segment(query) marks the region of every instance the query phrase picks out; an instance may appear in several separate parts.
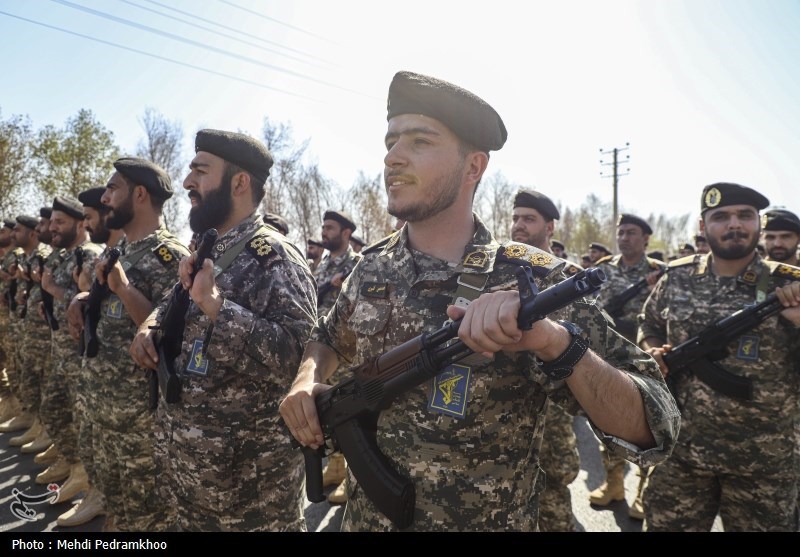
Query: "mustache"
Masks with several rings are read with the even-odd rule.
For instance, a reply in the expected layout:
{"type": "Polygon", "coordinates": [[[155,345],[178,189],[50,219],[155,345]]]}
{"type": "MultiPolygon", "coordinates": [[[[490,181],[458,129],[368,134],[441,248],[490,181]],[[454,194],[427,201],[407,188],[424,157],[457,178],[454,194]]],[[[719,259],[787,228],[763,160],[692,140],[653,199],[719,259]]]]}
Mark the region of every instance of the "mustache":
{"type": "Polygon", "coordinates": [[[202,201],[202,196],[198,193],[194,191],[190,191],[187,196],[191,199],[195,199],[198,201],[202,201]]]}
{"type": "Polygon", "coordinates": [[[741,239],[748,239],[748,234],[744,232],[738,231],[732,231],[722,236],[721,239],[723,241],[734,239],[736,238],[741,239]]]}

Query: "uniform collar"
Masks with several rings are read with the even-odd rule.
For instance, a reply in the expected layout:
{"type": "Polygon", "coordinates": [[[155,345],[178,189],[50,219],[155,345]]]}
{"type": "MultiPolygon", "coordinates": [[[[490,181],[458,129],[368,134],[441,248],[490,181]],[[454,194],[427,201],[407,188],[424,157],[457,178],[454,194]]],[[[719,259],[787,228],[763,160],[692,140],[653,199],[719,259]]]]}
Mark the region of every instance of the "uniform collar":
{"type": "Polygon", "coordinates": [[[244,219],[238,224],[217,239],[211,256],[215,259],[219,258],[223,253],[238,243],[245,236],[254,230],[264,225],[262,217],[254,212],[248,217],[244,219]]]}

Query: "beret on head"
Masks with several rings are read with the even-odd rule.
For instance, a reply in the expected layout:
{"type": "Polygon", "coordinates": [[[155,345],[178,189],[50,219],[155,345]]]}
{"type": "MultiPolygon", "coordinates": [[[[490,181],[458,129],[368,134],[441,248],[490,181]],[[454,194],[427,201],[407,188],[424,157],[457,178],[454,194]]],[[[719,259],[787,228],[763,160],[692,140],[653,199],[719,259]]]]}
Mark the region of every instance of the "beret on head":
{"type": "Polygon", "coordinates": [[[692,244],[688,243],[684,243],[678,248],[681,250],[688,250],[693,252],[695,251],[695,247],[692,244]]]}
{"type": "Polygon", "coordinates": [[[790,231],[800,234],[800,218],[795,214],[787,210],[781,209],[777,209],[768,211],[762,215],[762,229],[773,231],[790,231]]]}
{"type": "Polygon", "coordinates": [[[324,248],[324,246],[322,242],[318,240],[312,239],[308,239],[307,241],[308,245],[315,246],[322,248],[324,248]]]}
{"type": "Polygon", "coordinates": [[[15,227],[16,221],[14,220],[8,219],[4,219],[3,222],[3,227],[12,229],[15,227]]]}
{"type": "Polygon", "coordinates": [[[591,261],[591,257],[588,253],[582,255],[581,258],[584,261],[591,261]]]}
{"type": "Polygon", "coordinates": [[[60,211],[73,218],[81,220],[84,218],[83,205],[79,200],[69,196],[55,196],[53,203],[53,211],[60,211]]]}
{"type": "Polygon", "coordinates": [[[40,220],[35,217],[25,215],[21,215],[16,217],[16,222],[25,226],[31,229],[35,229],[40,220]]]}
{"type": "Polygon", "coordinates": [[[329,210],[324,213],[323,220],[333,220],[341,224],[345,228],[349,228],[353,233],[357,229],[356,225],[352,219],[348,214],[341,211],[329,210]]]}
{"type": "Polygon", "coordinates": [[[591,251],[592,249],[604,252],[610,255],[611,251],[605,246],[599,243],[592,243],[588,246],[591,251]]]}
{"type": "Polygon", "coordinates": [[[696,243],[707,242],[706,238],[702,235],[698,235],[695,235],[694,239],[696,243]]]}
{"type": "Polygon", "coordinates": [[[656,250],[657,251],[652,251],[647,253],[647,256],[653,259],[656,259],[660,261],[664,261],[664,259],[663,252],[656,250]]]}
{"type": "Polygon", "coordinates": [[[90,207],[99,210],[104,210],[105,208],[100,201],[107,188],[104,187],[97,187],[81,192],[78,196],[78,200],[82,203],[84,207],[90,207]]]}
{"type": "Polygon", "coordinates": [[[41,218],[50,219],[52,214],[52,207],[41,207],[39,213],[41,218]]]}
{"type": "Polygon", "coordinates": [[[562,250],[566,250],[564,244],[557,240],[552,240],[551,243],[551,248],[558,248],[562,250]]]}
{"type": "Polygon", "coordinates": [[[769,205],[769,200],[763,195],[751,188],[733,183],[714,183],[716,184],[707,185],[703,190],[701,198],[701,215],[708,210],[720,207],[740,204],[754,206],[757,210],[761,210],[765,208],[769,205]]]}
{"type": "Polygon", "coordinates": [[[289,227],[288,223],[285,219],[278,215],[273,213],[267,213],[264,217],[264,221],[275,228],[284,235],[287,235],[289,232],[289,227]]]}
{"type": "Polygon", "coordinates": [[[116,170],[135,185],[143,185],[152,196],[162,199],[169,199],[173,194],[170,177],[161,167],[145,159],[128,157],[118,159],[113,163],[116,170]]]}
{"type": "Polygon", "coordinates": [[[550,198],[538,191],[525,189],[520,189],[516,195],[514,201],[513,208],[522,207],[529,208],[537,210],[546,220],[556,220],[560,218],[559,212],[550,198]]]}
{"type": "Polygon", "coordinates": [[[366,245],[366,241],[365,243],[360,237],[355,235],[351,235],[350,240],[355,243],[362,246],[362,247],[366,245]]]}
{"type": "Polygon", "coordinates": [[[263,143],[245,134],[211,129],[204,129],[197,133],[195,141],[195,152],[204,151],[217,156],[249,172],[262,183],[266,182],[273,163],[273,157],[263,143]]]}
{"type": "Polygon", "coordinates": [[[623,213],[618,218],[617,226],[625,224],[629,224],[638,226],[642,229],[643,233],[648,235],[652,234],[652,230],[648,223],[643,219],[637,216],[623,213]]]}
{"type": "Polygon", "coordinates": [[[496,111],[486,102],[474,94],[458,86],[436,78],[406,71],[402,71],[395,74],[389,89],[387,107],[387,121],[400,114],[421,114],[439,121],[461,139],[484,151],[499,150],[504,144],[507,138],[507,131],[502,120],[496,111]]]}

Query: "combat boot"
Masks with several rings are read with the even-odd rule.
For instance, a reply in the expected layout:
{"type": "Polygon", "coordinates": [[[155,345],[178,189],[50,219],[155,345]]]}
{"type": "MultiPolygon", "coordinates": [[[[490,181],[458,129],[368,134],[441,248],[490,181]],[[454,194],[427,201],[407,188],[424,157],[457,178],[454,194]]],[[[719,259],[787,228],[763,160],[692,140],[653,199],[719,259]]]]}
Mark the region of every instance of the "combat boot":
{"type": "Polygon", "coordinates": [[[344,457],[341,453],[333,453],[328,458],[328,462],[323,471],[323,487],[326,487],[334,485],[338,486],[344,481],[346,474],[346,463],[344,457]]]}
{"type": "Polygon", "coordinates": [[[13,437],[9,440],[9,446],[16,446],[20,447],[29,443],[37,439],[43,429],[40,421],[38,418],[34,418],[33,424],[21,435],[13,437]]]}
{"type": "Polygon", "coordinates": [[[105,505],[105,496],[97,489],[92,486],[80,502],[69,510],[58,517],[57,521],[57,525],[61,527],[72,527],[82,525],[94,519],[95,517],[106,514],[105,505]]]}
{"type": "Polygon", "coordinates": [[[45,450],[51,446],[52,440],[44,428],[42,428],[38,437],[34,440],[24,445],[20,449],[21,453],[29,454],[30,453],[37,454],[45,450]]]}
{"type": "Polygon", "coordinates": [[[58,496],[50,504],[57,504],[66,502],[80,493],[89,489],[88,476],[82,463],[79,462],[72,465],[70,473],[67,479],[59,490],[58,496]]]}
{"type": "Polygon", "coordinates": [[[348,500],[346,488],[346,482],[342,481],[333,492],[328,495],[327,499],[330,504],[335,505],[345,504],[348,500]]]}
{"type": "Polygon", "coordinates": [[[42,452],[37,454],[34,458],[35,463],[48,466],[55,462],[59,454],[59,452],[53,443],[47,449],[42,452]]]}
{"type": "Polygon", "coordinates": [[[624,465],[614,467],[607,471],[607,479],[602,485],[589,494],[589,500],[591,504],[599,506],[607,506],[614,501],[621,501],[625,499],[624,486],[624,473],[625,469],[624,465]]]}
{"type": "Polygon", "coordinates": [[[643,505],[643,496],[648,480],[650,470],[649,468],[645,470],[639,468],[640,479],[637,486],[636,496],[633,503],[629,508],[628,514],[630,518],[637,520],[645,520],[645,515],[643,505]]]}
{"type": "Polygon", "coordinates": [[[23,431],[28,429],[34,424],[34,417],[31,413],[25,412],[1,424],[0,425],[0,432],[8,432],[23,431]]]}
{"type": "Polygon", "coordinates": [[[0,424],[4,423],[17,416],[20,412],[19,402],[11,395],[3,398],[0,402],[0,424]]]}
{"type": "Polygon", "coordinates": [[[47,485],[48,483],[58,482],[67,478],[70,474],[71,470],[71,466],[61,454],[47,469],[36,476],[35,483],[47,485]]]}

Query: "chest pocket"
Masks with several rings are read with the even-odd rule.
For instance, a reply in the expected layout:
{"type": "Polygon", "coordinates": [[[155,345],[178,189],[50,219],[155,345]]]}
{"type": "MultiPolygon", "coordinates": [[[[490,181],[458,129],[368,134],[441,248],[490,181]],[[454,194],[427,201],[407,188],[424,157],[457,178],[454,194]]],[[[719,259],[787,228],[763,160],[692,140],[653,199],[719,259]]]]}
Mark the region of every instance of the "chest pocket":
{"type": "Polygon", "coordinates": [[[368,357],[382,354],[387,340],[387,327],[392,311],[392,304],[387,300],[370,300],[359,298],[348,323],[351,329],[355,332],[357,341],[357,362],[361,363],[368,357]]]}

